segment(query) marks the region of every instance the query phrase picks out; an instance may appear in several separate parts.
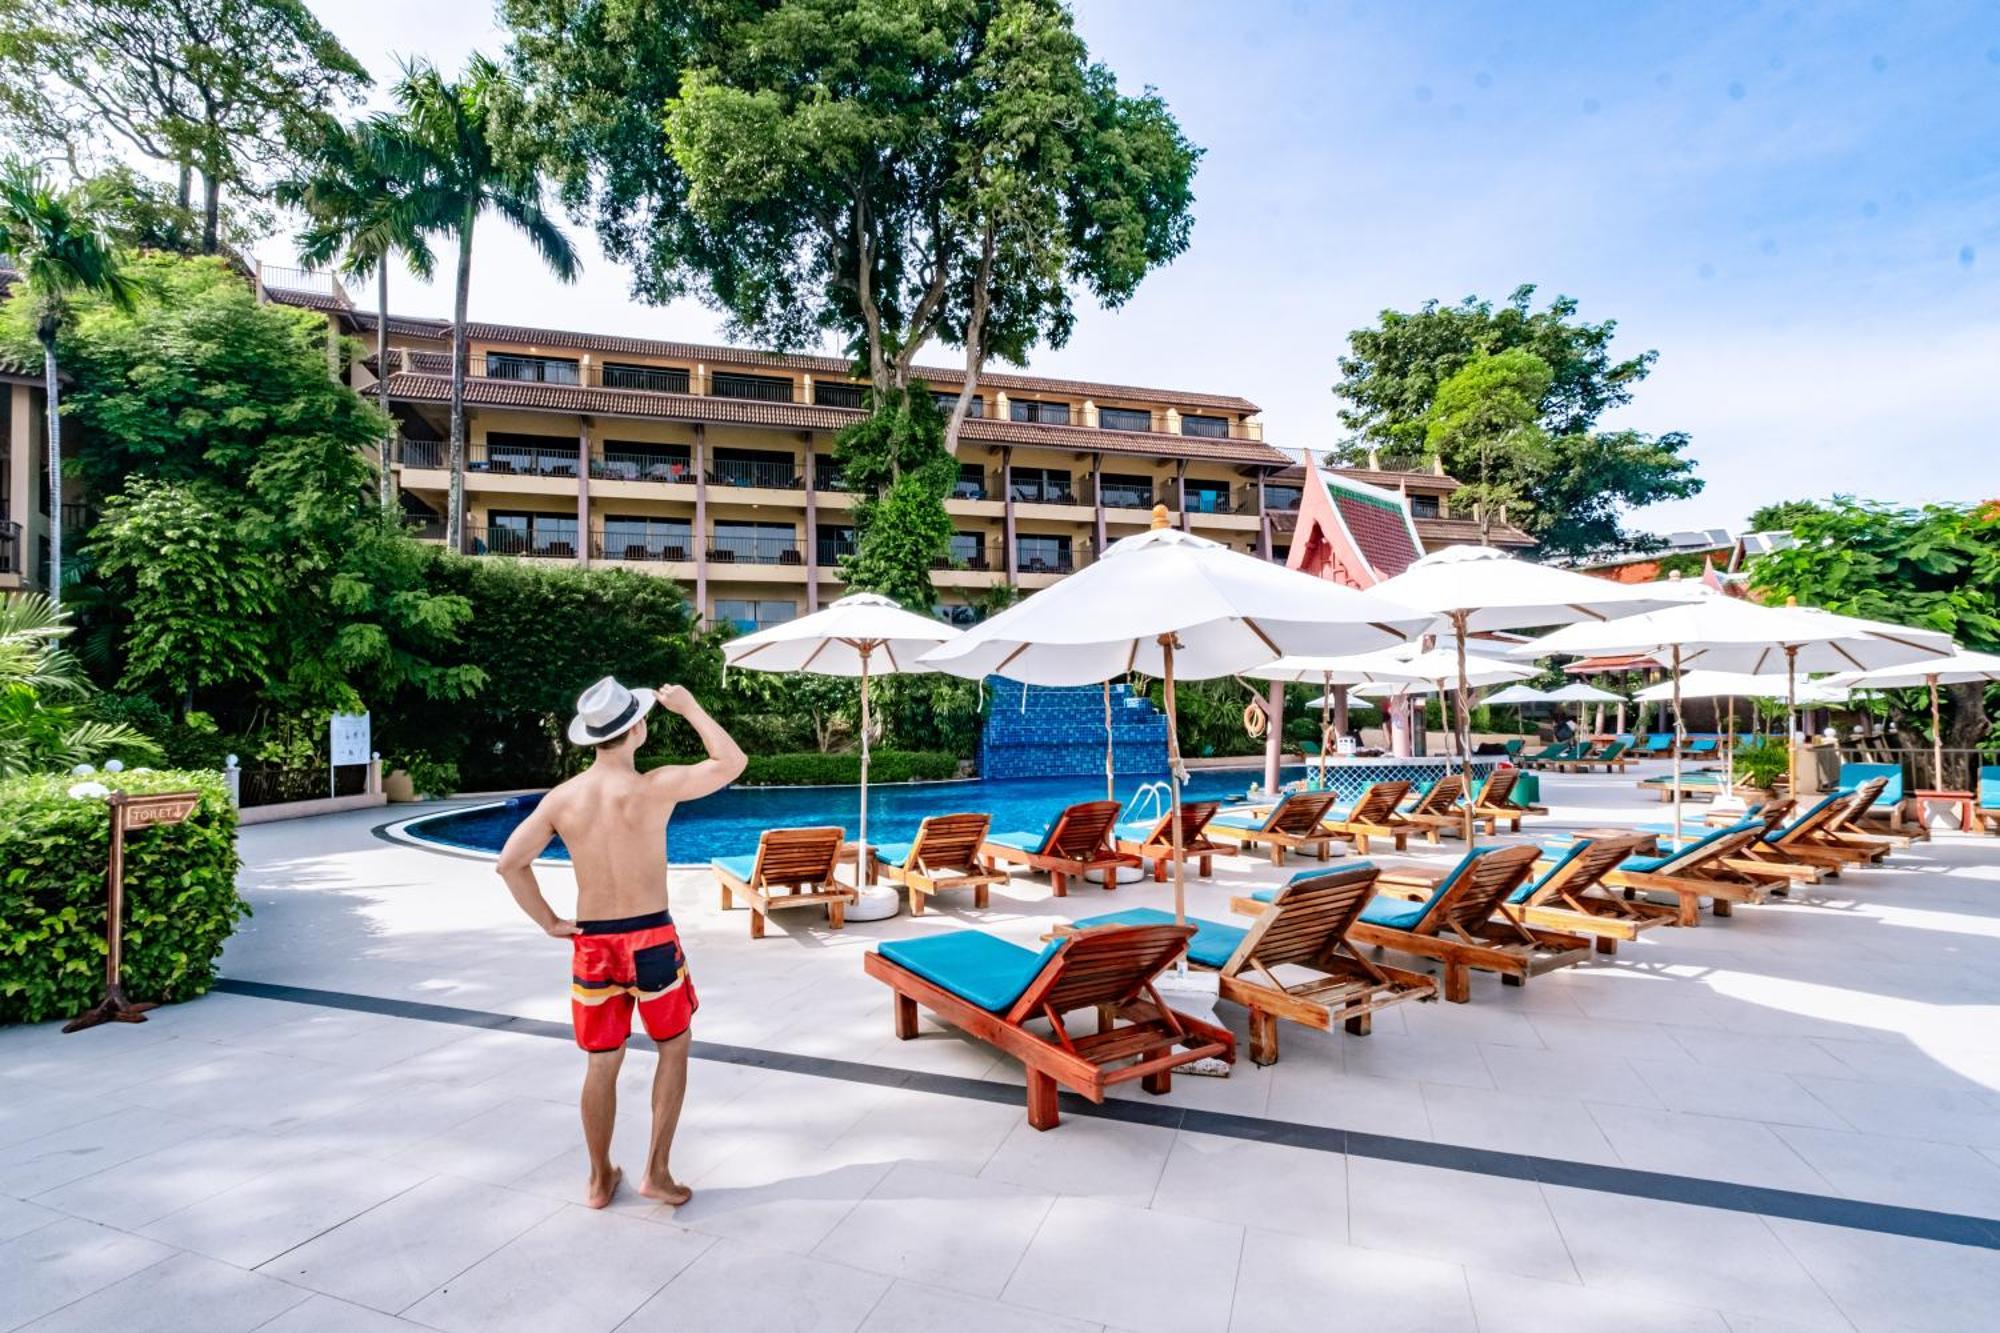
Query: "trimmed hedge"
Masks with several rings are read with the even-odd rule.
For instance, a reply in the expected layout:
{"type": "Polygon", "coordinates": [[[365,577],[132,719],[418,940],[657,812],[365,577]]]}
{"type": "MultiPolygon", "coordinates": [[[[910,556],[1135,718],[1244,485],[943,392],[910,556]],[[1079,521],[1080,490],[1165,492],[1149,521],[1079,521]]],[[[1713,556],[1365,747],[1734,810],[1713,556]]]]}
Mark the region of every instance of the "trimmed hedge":
{"type": "MultiPolygon", "coordinates": [[[[754,786],[837,785],[859,783],[860,762],[858,753],[802,753],[750,756],[745,772],[737,784],[754,786]]],[[[948,752],[877,750],[870,753],[870,784],[949,779],[957,777],[960,761],[948,752]]],[[[641,760],[642,767],[655,767],[662,764],[696,762],[689,758],[664,758],[657,760],[647,757],[641,760]]]]}
{"type": "MultiPolygon", "coordinates": [[[[0,1023],[67,1018],[85,1010],[102,997],[105,960],[106,869],[110,845],[105,800],[67,795],[79,778],[63,775],[0,781],[0,1023]]],[[[208,991],[223,944],[251,908],[237,893],[236,814],[219,775],[211,771],[99,774],[93,779],[134,794],[196,789],[202,793],[197,808],[183,824],[138,830],[127,836],[123,982],[133,999],[169,1002],[190,999],[208,991]]]]}

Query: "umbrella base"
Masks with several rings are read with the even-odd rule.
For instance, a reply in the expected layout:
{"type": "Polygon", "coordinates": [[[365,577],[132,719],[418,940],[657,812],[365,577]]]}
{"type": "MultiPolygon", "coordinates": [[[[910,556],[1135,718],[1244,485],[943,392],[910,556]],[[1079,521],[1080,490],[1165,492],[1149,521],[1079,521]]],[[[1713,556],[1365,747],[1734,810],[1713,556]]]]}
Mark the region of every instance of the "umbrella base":
{"type": "MultiPolygon", "coordinates": [[[[1171,1008],[1189,1017],[1214,1025],[1222,1025],[1214,1010],[1220,989],[1218,973],[1188,970],[1184,966],[1163,972],[1155,980],[1154,985],[1162,1000],[1171,1008]]],[[[1175,1073],[1227,1078],[1231,1067],[1227,1062],[1211,1058],[1176,1067],[1175,1073]]]]}
{"type": "Polygon", "coordinates": [[[845,919],[852,921],[873,921],[889,919],[897,915],[901,909],[901,895],[899,889],[883,886],[871,886],[860,889],[858,897],[845,908],[845,919]]]}
{"type": "Polygon", "coordinates": [[[1144,866],[1121,866],[1084,872],[1084,878],[1092,882],[1120,884],[1136,882],[1146,877],[1147,872],[1144,866]]]}

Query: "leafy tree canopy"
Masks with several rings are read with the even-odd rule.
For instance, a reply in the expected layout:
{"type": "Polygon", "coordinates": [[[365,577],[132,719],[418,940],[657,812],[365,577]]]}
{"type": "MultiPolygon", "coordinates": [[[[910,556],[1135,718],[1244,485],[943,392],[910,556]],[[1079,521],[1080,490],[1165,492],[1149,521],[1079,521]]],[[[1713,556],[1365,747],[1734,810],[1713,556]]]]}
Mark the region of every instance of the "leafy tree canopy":
{"type": "Polygon", "coordinates": [[[1560,555],[1631,544],[1620,520],[1625,508],[1696,494],[1702,486],[1684,452],[1690,440],[1681,432],[1598,431],[1604,412],[1627,403],[1658,357],[1652,350],[1618,361],[1610,351],[1617,324],[1580,322],[1574,298],[1558,297],[1542,310],[1533,309],[1535,287],[1524,284],[1501,306],[1472,296],[1450,307],[1430,300],[1413,312],[1383,310],[1379,326],[1350,333],[1350,354],[1340,359],[1341,420],[1356,433],[1335,457],[1349,464],[1365,464],[1372,453],[1383,466],[1416,468],[1448,449],[1447,467],[1466,481],[1481,475],[1463,461],[1502,433],[1517,457],[1506,460],[1509,519],[1539,540],[1545,552],[1560,555]],[[1484,356],[1495,362],[1459,382],[1437,416],[1442,388],[1484,356]],[[1538,384],[1531,433],[1520,419],[1523,397],[1538,384]],[[1543,364],[1545,379],[1519,358],[1503,358],[1509,352],[1525,353],[1543,364]],[[1471,401],[1490,389],[1504,400],[1487,408],[1471,401]]]}
{"type": "Polygon", "coordinates": [[[1824,506],[1813,500],[1793,500],[1767,504],[1753,511],[1746,521],[1746,530],[1753,532],[1789,531],[1797,524],[1823,513],[1824,506]]]}
{"type": "Polygon", "coordinates": [[[368,73],[299,0],[5,0],[0,5],[0,123],[26,144],[65,157],[78,175],[85,174],[107,131],[179,173],[177,207],[187,211],[193,174],[202,177],[202,250],[213,254],[222,238],[221,198],[224,188],[259,196],[270,171],[290,153],[285,137],[303,117],[337,104],[370,83],[368,73]]]}

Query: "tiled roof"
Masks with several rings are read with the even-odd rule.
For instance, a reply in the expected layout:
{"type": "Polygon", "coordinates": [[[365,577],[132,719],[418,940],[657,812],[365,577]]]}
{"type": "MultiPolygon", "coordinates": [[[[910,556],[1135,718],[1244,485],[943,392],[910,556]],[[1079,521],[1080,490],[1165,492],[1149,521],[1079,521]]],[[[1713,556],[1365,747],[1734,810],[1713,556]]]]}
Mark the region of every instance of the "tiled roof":
{"type": "MultiPolygon", "coordinates": [[[[476,405],[581,414],[835,431],[861,418],[859,410],[700,395],[548,384],[473,376],[466,379],[466,401],[476,405]]],[[[970,418],[963,425],[963,437],[987,442],[1159,458],[1194,458],[1258,466],[1282,463],[1287,455],[1260,442],[1188,436],[1154,435],[970,418]]],[[[449,402],[451,381],[447,375],[400,372],[390,375],[388,388],[393,398],[430,402],[449,402]]]]}
{"type": "MultiPolygon", "coordinates": [[[[1463,485],[1455,478],[1426,471],[1411,472],[1339,467],[1322,467],[1327,475],[1344,477],[1393,490],[1405,485],[1429,492],[1451,492],[1463,485]]],[[[1296,464],[1266,479],[1273,485],[1302,484],[1305,475],[1303,465],[1296,464]]]]}
{"type": "MultiPolygon", "coordinates": [[[[1475,519],[1418,517],[1415,522],[1420,537],[1429,551],[1456,544],[1480,545],[1480,525],[1475,519]]],[[[1499,546],[1530,547],[1537,544],[1535,539],[1525,532],[1504,523],[1494,523],[1491,532],[1492,543],[1499,546]]]]}
{"type": "MultiPolygon", "coordinates": [[[[808,373],[847,376],[853,366],[850,360],[822,355],[770,353],[748,349],[474,321],[467,326],[471,339],[741,365],[764,365],[808,373]]],[[[996,390],[1147,400],[1169,405],[1236,413],[1257,413],[1260,407],[1242,397],[984,371],[980,383],[996,390]]],[[[348,306],[323,293],[274,288],[269,290],[273,301],[340,313],[360,330],[373,331],[377,318],[372,312],[348,306]]],[[[450,338],[450,321],[390,316],[391,333],[442,340],[450,338]]],[[[965,375],[961,368],[918,367],[923,378],[936,385],[961,384],[965,375]]]]}
{"type": "Polygon", "coordinates": [[[1330,483],[1327,489],[1335,507],[1362,554],[1381,577],[1391,577],[1404,571],[1420,555],[1410,534],[1401,505],[1380,500],[1330,483]]]}

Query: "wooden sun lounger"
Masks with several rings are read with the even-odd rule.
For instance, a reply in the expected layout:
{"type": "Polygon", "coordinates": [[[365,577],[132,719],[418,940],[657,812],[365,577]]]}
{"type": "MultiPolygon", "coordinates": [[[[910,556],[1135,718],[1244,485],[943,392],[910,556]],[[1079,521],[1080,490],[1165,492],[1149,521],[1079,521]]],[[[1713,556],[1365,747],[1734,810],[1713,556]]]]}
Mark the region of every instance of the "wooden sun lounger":
{"type": "Polygon", "coordinates": [[[1116,870],[1141,865],[1138,857],[1118,850],[1109,838],[1122,808],[1118,801],[1081,802],[1066,808],[1034,847],[1024,846],[1031,838],[1021,835],[989,835],[981,845],[979,855],[989,869],[998,872],[1006,865],[1018,864],[1029,870],[1049,874],[1055,897],[1067,896],[1068,879],[1096,870],[1106,871],[1105,888],[1116,888],[1116,870]]]}
{"type": "Polygon", "coordinates": [[[1605,874],[1603,881],[1610,888],[1631,892],[1654,892],[1672,895],[1677,905],[1676,923],[1685,927],[1699,925],[1701,901],[1708,898],[1717,917],[1728,917],[1736,903],[1762,903],[1768,890],[1785,886],[1788,880],[1744,854],[1763,835],[1760,821],[1745,821],[1734,826],[1713,831],[1688,846],[1662,856],[1631,858],[1605,874]]]}
{"type": "Polygon", "coordinates": [[[907,888],[912,916],[922,915],[929,897],[947,891],[971,888],[975,909],[988,907],[990,887],[1007,883],[1009,877],[988,868],[979,857],[989,826],[989,816],[978,813],[958,813],[926,817],[914,841],[905,847],[884,846],[877,849],[876,863],[879,873],[907,888]]]}
{"type": "Polygon", "coordinates": [[[1636,834],[1628,837],[1581,839],[1572,848],[1537,864],[1538,876],[1516,893],[1513,904],[1528,924],[1592,936],[1598,953],[1615,954],[1619,941],[1634,941],[1645,928],[1677,921],[1677,908],[1621,896],[1604,888],[1605,875],[1651,844],[1651,838],[1636,834]]]}
{"type": "Polygon", "coordinates": [[[1366,907],[1348,932],[1350,942],[1435,959],[1443,966],[1445,1000],[1462,1004],[1470,999],[1470,970],[1497,971],[1505,984],[1520,985],[1531,976],[1588,959],[1592,941],[1583,935],[1531,926],[1505,901],[1530,877],[1538,851],[1530,846],[1471,850],[1424,901],[1414,904],[1392,897],[1379,897],[1366,907]]]}
{"type": "Polygon", "coordinates": [[[1978,769],[1974,803],[1971,810],[1973,825],[1967,832],[1982,830],[1991,833],[2000,833],[2000,766],[1986,765],[1978,769]]]}
{"type": "Polygon", "coordinates": [[[757,853],[752,857],[718,858],[711,862],[720,886],[721,907],[726,911],[739,900],[750,909],[750,938],[762,939],[770,912],[824,904],[831,929],[843,928],[845,907],[859,896],[856,890],[837,883],[833,872],[846,834],[840,827],[769,828],[761,835],[757,853]]]}
{"type": "Polygon", "coordinates": [[[1843,824],[1843,832],[1866,833],[1902,838],[1904,847],[1912,840],[1929,840],[1930,832],[1916,810],[1914,799],[1907,793],[1901,764],[1877,764],[1847,763],[1841,765],[1838,785],[1841,790],[1859,790],[1863,784],[1878,777],[1885,784],[1870,805],[1850,816],[1843,824]]]}
{"type": "Polygon", "coordinates": [[[1546,747],[1532,754],[1522,755],[1517,762],[1523,767],[1559,766],[1576,758],[1580,747],[1575,742],[1561,742],[1546,747]]]}
{"type": "Polygon", "coordinates": [[[1137,1079],[1149,1094],[1169,1093],[1173,1068],[1209,1056],[1234,1062],[1235,1038],[1225,1029],[1170,1009],[1154,989],[1153,980],[1177,959],[1194,933],[1192,926],[1099,926],[1058,937],[1039,953],[972,929],[884,943],[864,956],[864,970],[894,991],[894,1031],[901,1040],[916,1037],[918,1005],[942,1021],[1015,1057],[1026,1067],[1027,1122],[1040,1131],[1059,1123],[1058,1087],[1066,1087],[1099,1104],[1112,1085],[1137,1079]],[[1063,1016],[1080,1009],[1097,1010],[1100,1030],[1087,1036],[1069,1033],[1063,1016]],[[1028,1029],[1030,1019],[1047,1020],[1051,1035],[1046,1038],[1028,1029]]]}
{"type": "MultiPolygon", "coordinates": [[[[1211,874],[1214,855],[1234,855],[1236,848],[1207,837],[1206,828],[1221,806],[1217,801],[1183,802],[1180,811],[1182,860],[1196,862],[1198,876],[1207,877],[1211,874]]],[[[1149,829],[1127,824],[1115,830],[1117,851],[1153,861],[1155,882],[1165,882],[1173,859],[1173,813],[1170,809],[1149,829]]]]}
{"type": "Polygon", "coordinates": [[[1755,858],[1770,862],[1795,862],[1815,867],[1835,878],[1843,868],[1880,861],[1891,849],[1885,845],[1861,845],[1840,838],[1835,831],[1844,817],[1867,807],[1878,793],[1876,778],[1852,793],[1828,792],[1813,805],[1772,834],[1760,838],[1751,851],[1755,858]]]}
{"type": "Polygon", "coordinates": [[[1627,764],[1626,752],[1629,747],[1624,742],[1613,740],[1595,748],[1593,752],[1582,754],[1570,760],[1559,762],[1554,766],[1563,771],[1589,772],[1602,765],[1606,772],[1623,772],[1627,764]]]}
{"type": "Polygon", "coordinates": [[[1430,789],[1422,794],[1410,808],[1400,813],[1407,822],[1423,826],[1437,834],[1464,835],[1464,813],[1457,805],[1464,792],[1463,777],[1456,773],[1449,773],[1440,777],[1430,789]]]}
{"type": "Polygon", "coordinates": [[[1473,796],[1470,803],[1476,821],[1484,822],[1488,836],[1497,835],[1499,822],[1507,820],[1510,831],[1519,832],[1523,814],[1548,814],[1547,806],[1523,806],[1515,803],[1511,797],[1523,770],[1512,767],[1496,767],[1487,776],[1473,796]]]}
{"type": "Polygon", "coordinates": [[[1371,839],[1389,838],[1397,851],[1405,850],[1410,832],[1422,832],[1433,844],[1439,839],[1435,828],[1413,824],[1398,814],[1397,808],[1408,795],[1412,784],[1404,779],[1374,783],[1361,793],[1345,813],[1333,813],[1325,822],[1327,829],[1355,843],[1358,851],[1366,855],[1371,849],[1371,839]]]}
{"type": "Polygon", "coordinates": [[[1308,792],[1289,793],[1260,823],[1250,826],[1249,821],[1226,815],[1216,817],[1209,826],[1216,837],[1234,841],[1244,852],[1257,845],[1268,845],[1271,864],[1282,867],[1287,851],[1312,851],[1320,861],[1328,858],[1330,845],[1337,835],[1322,821],[1337,799],[1332,792],[1308,792]]]}
{"type": "MultiPolygon", "coordinates": [[[[1407,1000],[1435,1000],[1438,986],[1431,977],[1369,961],[1347,941],[1347,930],[1372,897],[1377,872],[1368,864],[1302,872],[1279,890],[1232,901],[1232,909],[1257,919],[1247,928],[1190,918],[1195,933],[1188,948],[1192,966],[1218,972],[1220,997],[1248,1008],[1252,1061],[1264,1066],[1278,1059],[1277,1020],[1283,1019],[1326,1032],[1339,1022],[1353,1035],[1367,1035],[1374,1011],[1407,1000]],[[1282,966],[1317,974],[1288,985],[1274,974],[1282,966]]],[[[1171,913],[1142,907],[1077,922],[1077,926],[1173,924],[1171,913]]]]}

